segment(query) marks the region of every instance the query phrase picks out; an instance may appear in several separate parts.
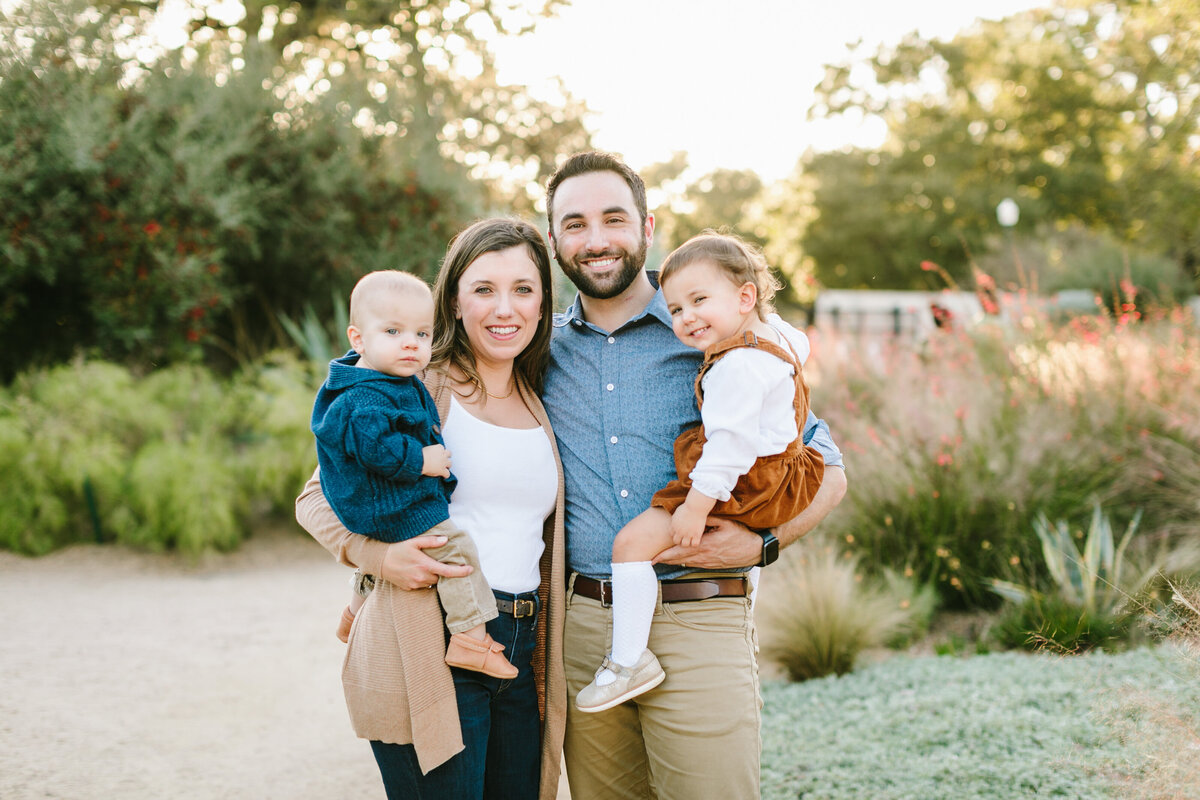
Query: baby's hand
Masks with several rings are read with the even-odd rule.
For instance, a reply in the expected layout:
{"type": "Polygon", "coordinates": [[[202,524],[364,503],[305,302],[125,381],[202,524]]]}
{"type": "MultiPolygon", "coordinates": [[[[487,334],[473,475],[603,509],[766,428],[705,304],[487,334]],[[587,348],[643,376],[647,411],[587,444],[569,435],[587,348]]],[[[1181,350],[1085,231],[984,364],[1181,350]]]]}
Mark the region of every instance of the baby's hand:
{"type": "Polygon", "coordinates": [[[677,545],[687,547],[693,547],[698,545],[704,532],[707,520],[707,513],[697,512],[685,503],[676,509],[671,518],[671,532],[673,541],[677,545]]]}
{"type": "Polygon", "coordinates": [[[445,447],[439,444],[423,447],[424,458],[422,475],[447,478],[450,476],[451,454],[445,447]]]}

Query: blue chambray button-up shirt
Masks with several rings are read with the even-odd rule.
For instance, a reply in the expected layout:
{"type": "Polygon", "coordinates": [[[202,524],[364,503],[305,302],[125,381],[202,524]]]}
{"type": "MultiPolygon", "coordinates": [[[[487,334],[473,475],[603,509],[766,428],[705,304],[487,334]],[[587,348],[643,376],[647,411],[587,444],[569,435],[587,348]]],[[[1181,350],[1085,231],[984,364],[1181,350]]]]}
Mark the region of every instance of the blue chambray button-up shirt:
{"type": "MultiPolygon", "coordinates": [[[[660,289],[645,310],[612,333],[586,322],[578,297],[568,310],[555,316],[550,360],[542,398],[554,431],[565,474],[567,555],[570,569],[594,578],[610,578],[612,543],[625,523],[649,507],[653,494],[676,477],[673,448],[677,435],[701,422],[693,385],[704,354],[679,342],[673,332],[669,313],[660,289]]],[[[842,459],[825,423],[810,413],[805,428],[805,440],[822,453],[828,466],[841,466],[842,459]]],[[[660,578],[673,578],[692,571],[669,565],[658,565],[660,578]]],[[[657,287],[657,273],[649,272],[653,284],[657,287]]]]}

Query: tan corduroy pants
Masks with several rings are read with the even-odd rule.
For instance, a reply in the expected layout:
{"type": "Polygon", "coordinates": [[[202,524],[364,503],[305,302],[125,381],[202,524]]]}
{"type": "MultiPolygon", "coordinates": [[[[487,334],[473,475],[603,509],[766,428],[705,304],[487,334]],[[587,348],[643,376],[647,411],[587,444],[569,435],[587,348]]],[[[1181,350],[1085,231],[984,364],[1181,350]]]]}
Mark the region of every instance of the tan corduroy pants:
{"type": "Polygon", "coordinates": [[[440,578],[436,586],[438,596],[444,611],[446,624],[451,633],[462,633],[499,616],[493,593],[481,568],[477,549],[473,541],[467,533],[446,520],[426,531],[425,535],[445,535],[448,541],[442,546],[424,549],[424,553],[438,561],[454,564],[468,564],[474,567],[473,573],[461,578],[440,578]]]}
{"type": "Polygon", "coordinates": [[[761,700],[756,657],[757,643],[749,598],[711,598],[707,600],[656,605],[649,644],[667,674],[664,682],[655,689],[613,709],[589,715],[576,710],[573,703],[578,692],[589,683],[611,645],[611,608],[603,608],[599,601],[575,595],[568,586],[564,644],[568,707],[565,755],[571,796],[591,800],[646,798],[662,800],[703,800],[707,798],[757,798],[759,794],[761,700]]]}

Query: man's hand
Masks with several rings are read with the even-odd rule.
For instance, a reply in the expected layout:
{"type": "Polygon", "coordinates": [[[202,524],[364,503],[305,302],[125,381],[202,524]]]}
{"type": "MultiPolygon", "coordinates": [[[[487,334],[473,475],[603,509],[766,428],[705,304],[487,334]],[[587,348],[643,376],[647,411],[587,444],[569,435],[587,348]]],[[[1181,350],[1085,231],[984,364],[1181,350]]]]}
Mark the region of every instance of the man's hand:
{"type": "Polygon", "coordinates": [[[423,447],[423,465],[422,474],[428,476],[450,478],[451,454],[445,447],[439,444],[423,447]]]}
{"type": "Polygon", "coordinates": [[[469,565],[444,564],[425,554],[424,548],[443,546],[448,538],[443,535],[422,535],[411,539],[390,544],[384,557],[381,577],[399,588],[408,590],[428,588],[436,584],[439,577],[463,577],[470,574],[474,569],[469,565]]]}
{"type": "Polygon", "coordinates": [[[697,545],[692,547],[674,546],[662,552],[654,559],[654,563],[665,563],[704,569],[721,569],[751,566],[760,563],[763,545],[761,536],[738,523],[721,517],[708,517],[708,528],[697,545]]]}
{"type": "MultiPolygon", "coordinates": [[[[720,517],[708,517],[709,528],[695,548],[676,546],[662,552],[655,558],[654,563],[667,563],[705,569],[733,568],[757,565],[762,559],[762,537],[738,523],[720,517]]],[[[828,470],[812,504],[793,520],[775,529],[775,533],[782,547],[790,544],[808,533],[836,507],[845,494],[847,485],[844,470],[836,467],[828,470]]]]}

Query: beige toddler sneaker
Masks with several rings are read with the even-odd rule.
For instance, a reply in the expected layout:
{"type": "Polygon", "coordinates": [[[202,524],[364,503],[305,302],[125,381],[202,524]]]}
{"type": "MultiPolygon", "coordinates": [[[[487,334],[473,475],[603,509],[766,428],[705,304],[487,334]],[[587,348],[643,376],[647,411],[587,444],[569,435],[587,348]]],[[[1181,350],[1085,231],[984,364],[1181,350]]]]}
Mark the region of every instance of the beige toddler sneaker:
{"type": "Polygon", "coordinates": [[[578,693],[576,700],[576,706],[579,711],[591,713],[604,711],[655,688],[665,679],[665,674],[654,654],[647,648],[632,667],[626,667],[606,657],[597,672],[597,677],[606,669],[616,675],[616,680],[601,687],[595,679],[578,693]]]}

